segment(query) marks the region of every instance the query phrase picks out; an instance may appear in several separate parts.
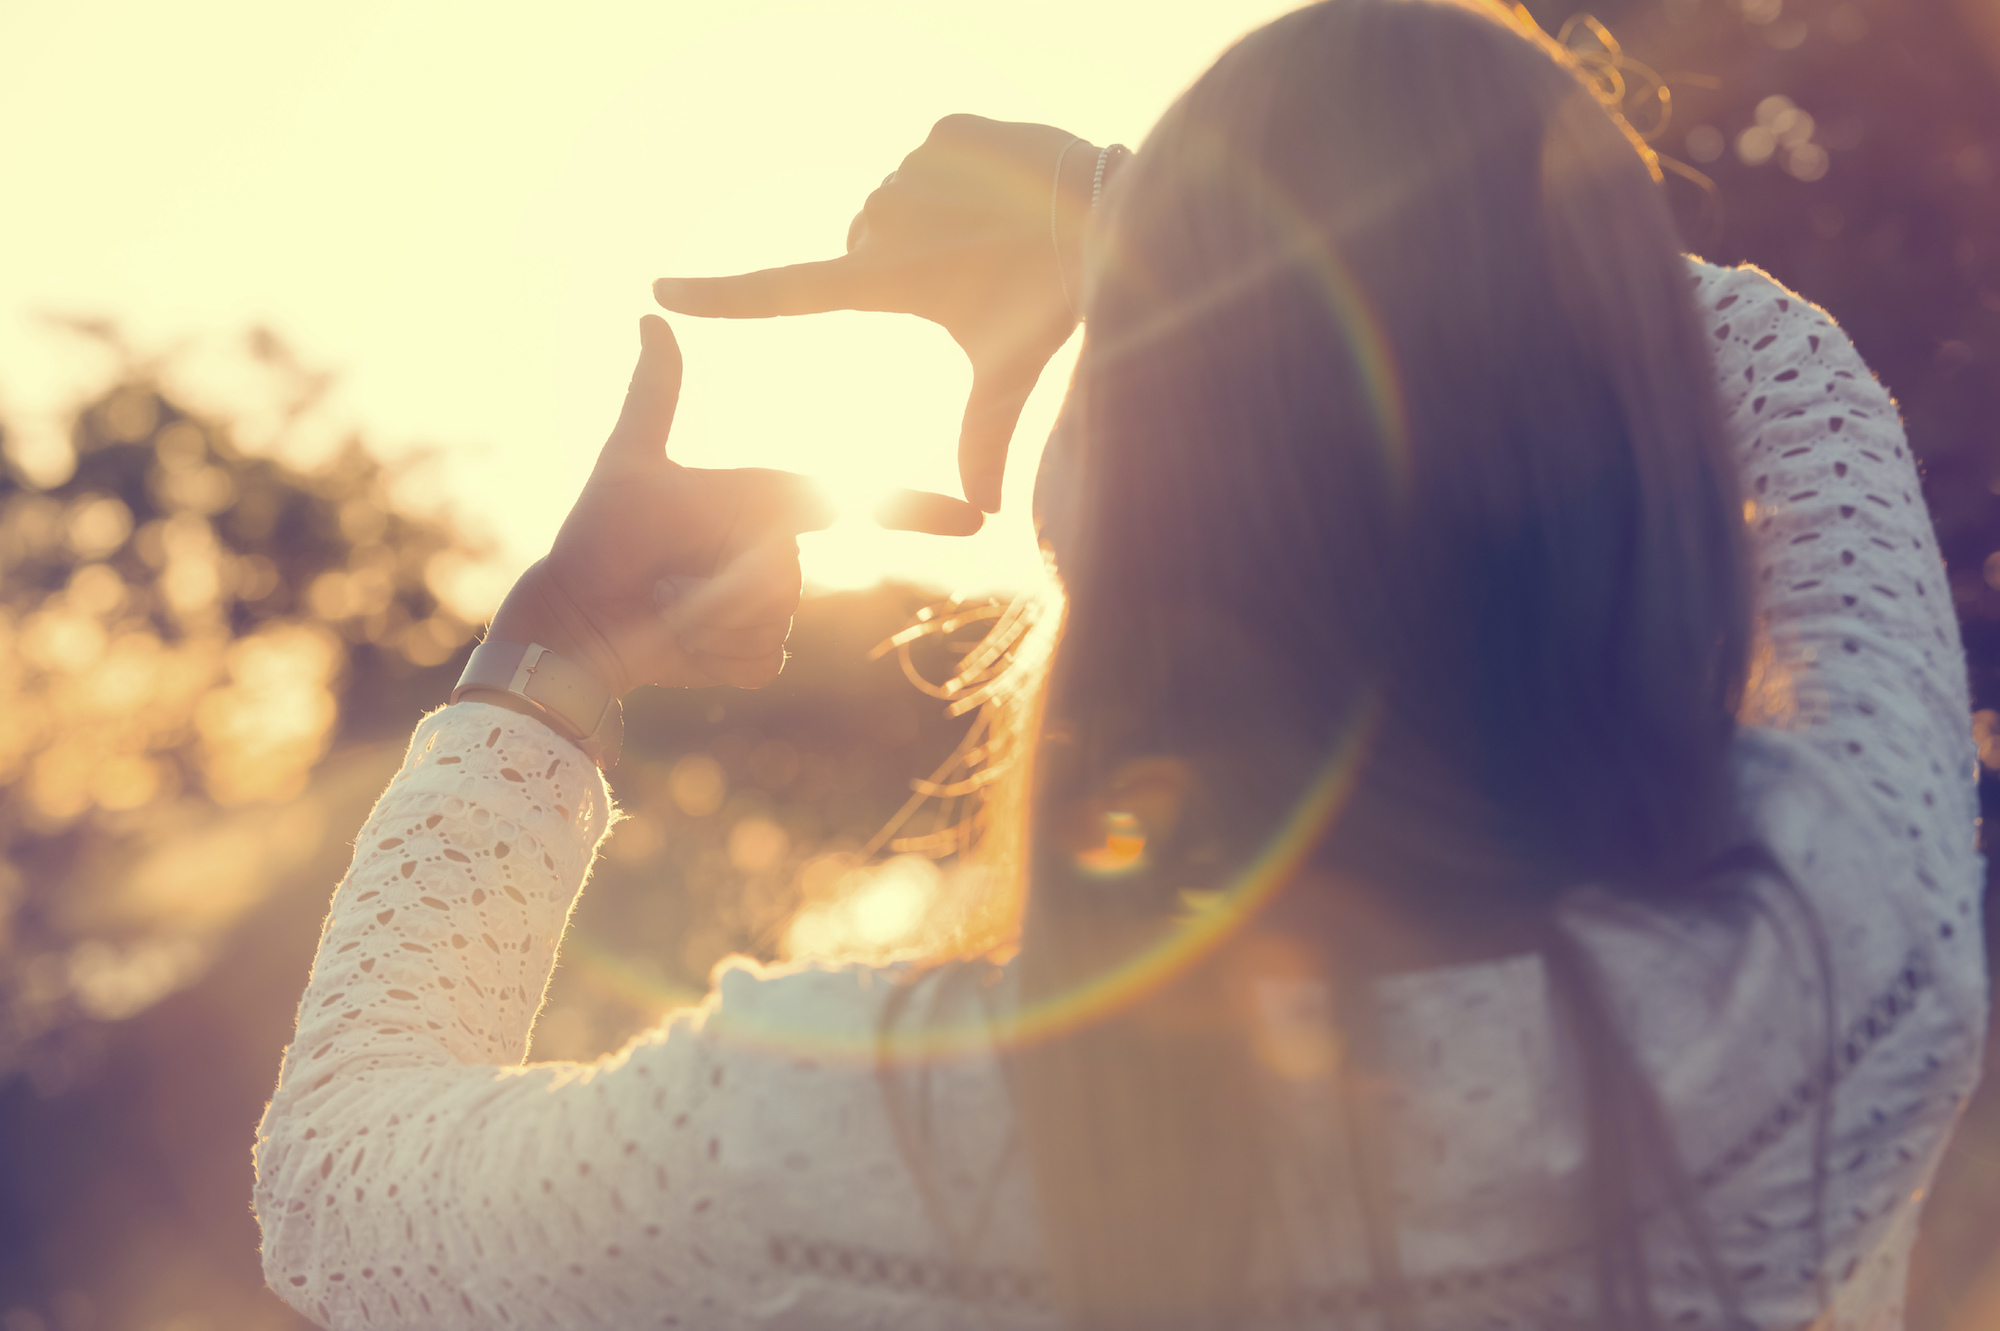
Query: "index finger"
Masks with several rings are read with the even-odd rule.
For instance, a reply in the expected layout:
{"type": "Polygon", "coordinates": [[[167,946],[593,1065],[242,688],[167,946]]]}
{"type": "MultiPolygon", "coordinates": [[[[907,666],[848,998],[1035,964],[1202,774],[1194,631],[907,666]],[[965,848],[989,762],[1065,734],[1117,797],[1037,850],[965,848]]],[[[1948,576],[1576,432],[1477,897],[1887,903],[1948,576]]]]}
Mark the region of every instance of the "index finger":
{"type": "Polygon", "coordinates": [[[873,516],[877,524],[887,529],[945,536],[969,536],[981,530],[986,514],[968,502],[937,493],[897,488],[884,497],[875,508],[873,516]]]}
{"type": "Polygon", "coordinates": [[[864,273],[851,256],[781,267],[730,276],[706,278],[661,278],[652,285],[656,301],[668,310],[700,317],[755,318],[809,314],[856,308],[861,295],[864,273]]]}

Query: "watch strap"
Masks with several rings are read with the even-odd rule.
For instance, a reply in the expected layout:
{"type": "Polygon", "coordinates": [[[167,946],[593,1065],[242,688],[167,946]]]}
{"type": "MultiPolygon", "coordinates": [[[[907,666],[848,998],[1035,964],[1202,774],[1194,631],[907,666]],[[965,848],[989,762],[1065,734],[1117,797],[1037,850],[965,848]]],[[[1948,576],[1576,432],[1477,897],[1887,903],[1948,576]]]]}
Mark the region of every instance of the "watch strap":
{"type": "Polygon", "coordinates": [[[506,642],[488,639],[476,646],[449,700],[456,703],[468,690],[490,690],[515,696],[529,703],[560,732],[577,744],[602,770],[615,766],[624,738],[621,703],[590,671],[541,645],[506,642]]]}

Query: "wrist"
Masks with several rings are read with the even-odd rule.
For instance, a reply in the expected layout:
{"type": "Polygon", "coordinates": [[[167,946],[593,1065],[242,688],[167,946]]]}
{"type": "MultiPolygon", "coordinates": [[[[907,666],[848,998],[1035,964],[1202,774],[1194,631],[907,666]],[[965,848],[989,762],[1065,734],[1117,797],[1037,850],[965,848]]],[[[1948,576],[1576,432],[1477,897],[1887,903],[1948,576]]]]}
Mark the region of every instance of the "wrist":
{"type": "Polygon", "coordinates": [[[538,643],[589,672],[614,697],[621,697],[635,686],[615,653],[555,580],[545,560],[539,560],[523,572],[494,615],[486,635],[490,640],[523,644],[538,643]]]}
{"type": "Polygon", "coordinates": [[[1078,139],[1061,162],[1056,185],[1056,251],[1065,293],[1073,293],[1079,304],[1087,285],[1086,276],[1094,257],[1100,224],[1098,219],[1114,178],[1134,160],[1131,150],[1118,144],[1101,147],[1078,139]]]}
{"type": "Polygon", "coordinates": [[[1080,297],[1084,267],[1084,237],[1089,220],[1093,177],[1100,148],[1086,140],[1076,139],[1064,152],[1054,184],[1055,196],[1053,233],[1059,274],[1063,288],[1074,304],[1080,297]]]}
{"type": "Polygon", "coordinates": [[[473,685],[457,691],[454,703],[483,703],[497,706],[535,720],[574,744],[577,738],[560,725],[543,709],[517,696],[503,690],[473,685]]]}
{"type": "Polygon", "coordinates": [[[616,763],[623,739],[623,713],[619,702],[591,672],[541,643],[517,644],[489,638],[474,650],[450,699],[455,703],[474,696],[539,719],[576,745],[601,768],[607,770],[616,763]]]}

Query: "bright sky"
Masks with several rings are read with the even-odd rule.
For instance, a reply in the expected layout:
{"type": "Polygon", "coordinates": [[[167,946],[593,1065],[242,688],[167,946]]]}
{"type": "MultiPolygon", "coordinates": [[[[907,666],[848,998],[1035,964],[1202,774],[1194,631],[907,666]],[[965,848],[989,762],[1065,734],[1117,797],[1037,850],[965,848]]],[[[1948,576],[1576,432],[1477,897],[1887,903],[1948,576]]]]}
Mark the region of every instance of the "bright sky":
{"type": "MultiPolygon", "coordinates": [[[[272,326],[311,364],[339,374],[336,411],[388,449],[438,444],[444,455],[428,475],[460,514],[499,538],[510,572],[544,550],[617,410],[655,276],[721,273],[835,255],[861,198],[950,111],[1058,124],[1096,141],[1138,143],[1160,110],[1235,36],[1291,6],[1284,1],[1024,0],[982,6],[881,0],[525,5],[351,1],[338,5],[0,0],[0,231],[0,412],[31,450],[102,367],[37,315],[112,316],[142,349],[217,348],[255,322],[272,326]]],[[[772,465],[845,478],[849,489],[908,484],[956,494],[955,439],[970,371],[944,332],[914,319],[849,312],[791,321],[710,323],[674,317],[688,367],[672,452],[691,465],[772,465]]],[[[856,521],[806,540],[807,578],[822,586],[864,585],[887,573],[966,591],[1017,586],[1036,566],[1027,517],[1033,462],[1073,360],[1073,341],[1025,412],[1001,515],[970,541],[881,533],[856,521]]]]}

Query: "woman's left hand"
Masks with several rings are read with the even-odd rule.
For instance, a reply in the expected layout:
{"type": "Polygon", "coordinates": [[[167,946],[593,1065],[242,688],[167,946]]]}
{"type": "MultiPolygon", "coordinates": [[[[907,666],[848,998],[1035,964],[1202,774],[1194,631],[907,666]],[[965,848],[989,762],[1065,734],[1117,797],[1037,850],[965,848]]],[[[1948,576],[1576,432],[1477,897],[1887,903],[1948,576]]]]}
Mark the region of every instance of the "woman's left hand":
{"type": "Polygon", "coordinates": [[[795,535],[828,525],[834,513],[818,485],[790,472],[753,468],[714,470],[683,467],[670,460],[664,448],[678,399],[683,362],[666,321],[647,315],[641,322],[641,353],[618,421],[550,551],[518,580],[493,620],[489,635],[502,641],[539,643],[592,671],[617,696],[639,685],[762,687],[778,675],[802,583],[795,535]]]}
{"type": "Polygon", "coordinates": [[[950,502],[933,495],[925,530],[968,534],[978,527],[981,512],[999,511],[1005,462],[1017,420],[1042,371],[1075,329],[1083,277],[1083,232],[1090,211],[1098,156],[1095,146],[1057,127],[960,115],[945,116],[868,198],[848,230],[846,253],[833,259],[725,277],[659,280],[655,297],[669,310],[706,317],[757,318],[850,309],[917,314],[944,327],[966,353],[974,371],[958,444],[965,512],[952,514],[950,502]]]}

